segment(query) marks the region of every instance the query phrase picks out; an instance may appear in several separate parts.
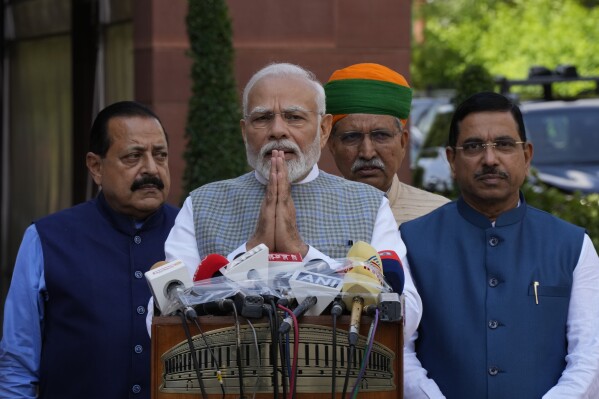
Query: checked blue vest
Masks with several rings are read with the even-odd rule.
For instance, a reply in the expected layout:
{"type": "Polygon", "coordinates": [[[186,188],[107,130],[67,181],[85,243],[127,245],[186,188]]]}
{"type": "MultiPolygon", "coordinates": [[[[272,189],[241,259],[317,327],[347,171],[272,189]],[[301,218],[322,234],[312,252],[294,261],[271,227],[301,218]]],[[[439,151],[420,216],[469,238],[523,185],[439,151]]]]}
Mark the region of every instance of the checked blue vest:
{"type": "MultiPolygon", "coordinates": [[[[297,226],[302,237],[306,243],[333,258],[344,258],[352,244],[359,240],[370,242],[376,218],[384,193],[368,185],[354,182],[320,171],[318,177],[309,183],[291,185],[291,193],[296,209],[297,226]]],[[[256,179],[253,171],[237,178],[212,183],[202,186],[191,193],[195,230],[199,254],[201,258],[213,253],[227,255],[236,249],[250,238],[254,232],[266,187],[256,179]]]]}

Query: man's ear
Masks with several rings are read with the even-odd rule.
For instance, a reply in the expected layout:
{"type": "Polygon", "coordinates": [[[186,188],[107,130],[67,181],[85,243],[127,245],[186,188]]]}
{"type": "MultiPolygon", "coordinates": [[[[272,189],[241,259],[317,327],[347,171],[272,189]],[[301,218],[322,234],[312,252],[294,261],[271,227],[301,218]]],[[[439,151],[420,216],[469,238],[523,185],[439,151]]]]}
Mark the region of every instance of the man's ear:
{"type": "Polygon", "coordinates": [[[322,116],[320,124],[321,130],[321,134],[320,141],[321,149],[323,149],[327,142],[332,128],[332,115],[330,114],[326,114],[322,116]]]}
{"type": "Polygon", "coordinates": [[[455,150],[451,146],[447,146],[445,149],[446,153],[446,157],[449,163],[451,172],[451,176],[455,179],[455,164],[454,166],[455,158],[455,150]]]}
{"type": "Polygon", "coordinates": [[[86,164],[89,171],[96,185],[101,186],[102,180],[102,160],[100,156],[92,152],[88,152],[86,155],[86,164]]]}
{"type": "Polygon", "coordinates": [[[243,119],[241,119],[240,122],[240,126],[242,137],[244,141],[244,144],[247,140],[246,139],[246,133],[245,129],[246,125],[246,121],[243,119]]]}

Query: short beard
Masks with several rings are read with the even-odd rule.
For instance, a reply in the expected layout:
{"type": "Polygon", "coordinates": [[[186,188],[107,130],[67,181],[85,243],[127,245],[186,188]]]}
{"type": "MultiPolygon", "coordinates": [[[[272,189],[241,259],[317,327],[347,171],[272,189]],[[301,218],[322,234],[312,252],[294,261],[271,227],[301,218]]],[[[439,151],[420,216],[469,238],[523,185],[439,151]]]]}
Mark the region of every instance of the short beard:
{"type": "Polygon", "coordinates": [[[274,150],[280,150],[295,153],[298,158],[286,161],[288,172],[288,180],[293,183],[308,174],[311,169],[319,160],[321,153],[320,142],[321,133],[320,126],[314,140],[308,148],[306,153],[303,153],[297,144],[288,139],[284,139],[270,142],[263,146],[257,154],[248,144],[246,139],[245,144],[248,164],[267,180],[269,179],[271,168],[271,161],[265,157],[274,150]]]}

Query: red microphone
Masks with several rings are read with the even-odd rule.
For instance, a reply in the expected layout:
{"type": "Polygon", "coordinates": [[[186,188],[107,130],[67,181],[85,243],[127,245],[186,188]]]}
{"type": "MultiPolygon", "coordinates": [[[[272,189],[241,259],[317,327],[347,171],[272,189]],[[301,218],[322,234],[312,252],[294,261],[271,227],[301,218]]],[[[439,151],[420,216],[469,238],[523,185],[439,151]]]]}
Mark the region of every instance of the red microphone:
{"type": "Polygon", "coordinates": [[[195,282],[219,276],[221,276],[220,269],[229,263],[228,259],[222,255],[216,254],[209,254],[203,259],[202,259],[195,272],[193,278],[193,282],[195,282]]]}

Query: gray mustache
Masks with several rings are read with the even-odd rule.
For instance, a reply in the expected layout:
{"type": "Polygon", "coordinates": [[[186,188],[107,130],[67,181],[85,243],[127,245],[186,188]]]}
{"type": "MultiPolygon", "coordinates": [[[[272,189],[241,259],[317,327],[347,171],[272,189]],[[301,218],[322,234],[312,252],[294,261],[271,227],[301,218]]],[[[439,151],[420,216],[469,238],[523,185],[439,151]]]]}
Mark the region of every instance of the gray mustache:
{"type": "Polygon", "coordinates": [[[383,162],[378,158],[373,158],[369,160],[366,160],[358,158],[353,164],[351,170],[353,172],[355,172],[361,169],[366,168],[376,168],[380,169],[384,171],[385,170],[385,166],[383,162]]]}

